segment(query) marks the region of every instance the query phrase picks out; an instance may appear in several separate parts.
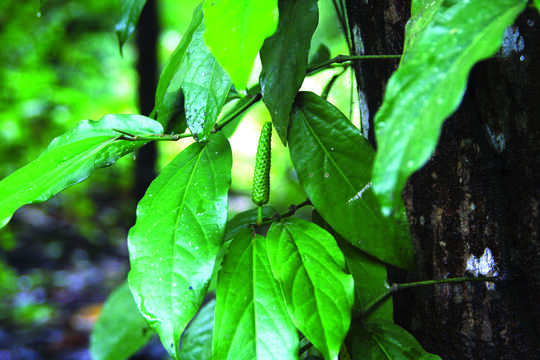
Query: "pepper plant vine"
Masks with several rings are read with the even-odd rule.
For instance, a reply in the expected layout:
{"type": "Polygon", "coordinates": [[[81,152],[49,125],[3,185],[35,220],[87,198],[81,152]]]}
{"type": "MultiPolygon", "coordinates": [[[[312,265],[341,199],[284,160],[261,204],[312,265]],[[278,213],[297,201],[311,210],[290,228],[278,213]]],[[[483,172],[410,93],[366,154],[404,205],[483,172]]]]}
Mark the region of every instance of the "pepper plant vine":
{"type": "MultiPolygon", "coordinates": [[[[524,0],[461,1],[455,0],[413,1],[403,54],[326,57],[308,65],[311,39],[319,21],[317,0],[206,0],[194,12],[192,22],[160,76],[152,115],[106,115],[99,121],[82,121],[74,129],[54,139],[41,156],[0,182],[0,226],[4,226],[19,206],[45,201],[64,189],[86,179],[97,168],[106,167],[150,141],[173,141],[192,136],[196,141],[176,156],[151,184],[137,208],[137,220],[128,237],[131,268],[128,282],[111,295],[92,334],[91,349],[94,359],[125,359],[145,344],[155,329],[172,359],[302,359],[312,356],[326,358],[438,359],[436,355],[426,353],[412,336],[393,322],[391,294],[403,287],[466,281],[498,281],[494,278],[437,279],[418,283],[387,285],[386,265],[413,269],[415,261],[405,210],[399,195],[408,176],[426,162],[437,142],[442,121],[458,107],[470,68],[478,61],[492,55],[500,45],[503,32],[528,3],[524,0]],[[244,112],[261,99],[271,114],[272,126],[287,149],[308,200],[279,215],[267,202],[269,188],[265,179],[254,190],[257,207],[228,219],[228,193],[231,183],[232,154],[228,139],[244,112]],[[377,153],[352,122],[322,95],[299,91],[305,76],[340,62],[376,60],[401,56],[400,66],[388,83],[385,99],[376,117],[377,153]],[[257,52],[262,61],[260,84],[245,91],[257,52]],[[313,206],[312,222],[294,217],[297,208],[313,206]],[[216,299],[202,305],[212,279],[216,281],[216,299]],[[235,98],[234,109],[220,116],[223,106],[235,98]],[[261,226],[269,226],[266,236],[260,235],[261,226]],[[165,133],[165,129],[173,129],[177,135],[165,133]]],[[[135,27],[145,0],[122,0],[122,18],[117,27],[121,47],[135,27]]],[[[268,145],[261,159],[270,157],[268,145]]],[[[259,176],[268,177],[267,168],[259,176]]]]}

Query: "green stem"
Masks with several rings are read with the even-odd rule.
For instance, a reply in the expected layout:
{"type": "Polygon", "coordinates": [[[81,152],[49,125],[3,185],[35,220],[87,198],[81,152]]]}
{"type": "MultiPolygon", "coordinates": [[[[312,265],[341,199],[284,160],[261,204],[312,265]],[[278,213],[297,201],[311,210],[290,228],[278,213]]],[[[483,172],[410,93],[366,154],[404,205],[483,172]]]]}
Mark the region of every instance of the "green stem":
{"type": "Polygon", "coordinates": [[[262,206],[258,206],[257,222],[256,225],[259,226],[262,224],[263,220],[263,208],[262,206]]]}
{"type": "Polygon", "coordinates": [[[407,283],[400,283],[402,284],[395,283],[387,289],[387,291],[382,294],[369,303],[365,308],[365,309],[355,316],[356,317],[363,316],[368,313],[372,311],[384,301],[388,297],[399,290],[421,286],[434,285],[449,283],[479,282],[490,282],[495,283],[500,280],[496,277],[461,277],[459,278],[454,278],[431,280],[407,283]]]}
{"type": "Polygon", "coordinates": [[[130,133],[122,130],[116,129],[111,130],[121,133],[119,134],[123,134],[118,137],[119,140],[134,141],[177,141],[183,138],[187,138],[194,136],[191,134],[181,134],[177,135],[163,134],[136,135],[130,133]]]}
{"type": "Polygon", "coordinates": [[[217,132],[224,128],[224,127],[245,111],[250,108],[253,104],[257,103],[262,97],[261,93],[257,93],[256,95],[251,98],[249,102],[248,102],[231,114],[221,122],[215,126],[214,131],[215,132],[217,132]]]}
{"type": "Polygon", "coordinates": [[[319,64],[313,66],[307,69],[306,75],[310,75],[335,63],[340,64],[349,61],[359,60],[376,59],[396,59],[401,58],[401,55],[361,55],[355,56],[339,55],[335,57],[319,64]]]}

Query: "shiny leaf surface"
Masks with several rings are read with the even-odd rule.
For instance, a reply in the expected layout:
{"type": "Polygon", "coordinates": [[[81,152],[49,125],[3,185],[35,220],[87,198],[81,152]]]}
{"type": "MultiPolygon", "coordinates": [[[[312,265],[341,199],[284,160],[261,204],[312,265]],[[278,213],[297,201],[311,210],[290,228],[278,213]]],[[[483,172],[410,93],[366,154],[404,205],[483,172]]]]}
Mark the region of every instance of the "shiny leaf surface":
{"type": "Polygon", "coordinates": [[[148,326],[145,320],[140,313],[133,299],[133,298],[126,282],[111,294],[104,305],[98,320],[94,325],[90,339],[90,351],[93,360],[120,360],[127,359],[145,345],[155,333],[148,326]]]}
{"type": "Polygon", "coordinates": [[[400,359],[407,360],[440,360],[439,356],[426,352],[414,337],[405,330],[397,325],[387,320],[380,319],[365,324],[365,327],[359,323],[354,325],[348,335],[345,343],[348,351],[353,360],[375,359],[388,360],[400,359]]]}
{"type": "Polygon", "coordinates": [[[213,359],[217,360],[226,359],[244,360],[261,359],[275,360],[288,359],[297,359],[299,346],[297,331],[289,316],[277,282],[273,277],[267,255],[265,238],[259,235],[255,235],[252,228],[245,228],[238,232],[229,246],[218,280],[213,349],[213,359]]]}
{"type": "Polygon", "coordinates": [[[315,224],[300,219],[290,218],[281,222],[273,223],[267,235],[267,249],[274,277],[278,280],[290,314],[296,327],[300,330],[327,359],[337,359],[338,353],[349,327],[354,297],[354,283],[351,275],[345,273],[345,260],[334,238],[327,232],[315,224]]]}
{"type": "Polygon", "coordinates": [[[189,28],[174,52],[160,79],[156,95],[156,108],[158,119],[162,124],[166,124],[175,117],[180,116],[184,110],[188,128],[197,140],[205,140],[212,129],[224,104],[231,86],[231,82],[226,74],[206,47],[203,40],[204,26],[204,21],[200,5],[195,11],[189,28]]]}
{"type": "Polygon", "coordinates": [[[437,10],[422,11],[424,7],[431,6],[433,2],[426,1],[415,7],[415,24],[407,27],[408,46],[398,69],[388,82],[383,103],[375,118],[375,127],[378,149],[373,171],[373,188],[381,204],[384,215],[389,215],[397,208],[401,198],[401,192],[408,177],[428,160],[435,148],[440,134],[442,123],[458,106],[464,93],[469,73],[474,64],[494,54],[500,46],[504,31],[514,20],[527,4],[526,0],[495,0],[491,1],[475,0],[467,1],[451,0],[433,3],[437,10]],[[429,21],[422,21],[421,16],[429,17],[429,21]]]}
{"type": "Polygon", "coordinates": [[[277,0],[260,0],[256,1],[246,0],[214,0],[204,2],[204,15],[206,23],[206,30],[204,37],[209,49],[221,65],[227,72],[238,90],[244,90],[246,86],[253,67],[256,56],[266,37],[272,35],[276,29],[278,21],[278,7],[277,0]]]}
{"type": "Polygon", "coordinates": [[[116,25],[115,30],[119,41],[120,51],[122,54],[122,49],[124,44],[132,33],[133,33],[138,22],[140,15],[145,4],[147,0],[120,0],[120,19],[116,25]]]}
{"type": "Polygon", "coordinates": [[[184,333],[182,339],[182,344],[180,354],[180,359],[185,360],[197,360],[212,359],[212,337],[214,322],[215,299],[213,299],[204,305],[184,333]]]}
{"type": "Polygon", "coordinates": [[[174,358],[178,356],[178,343],[183,330],[199,308],[205,296],[223,238],[227,216],[227,193],[230,185],[232,160],[230,147],[226,138],[221,134],[214,134],[207,143],[194,143],[179,154],[152,183],[137,208],[137,220],[135,226],[129,232],[128,240],[131,268],[129,275],[129,283],[140,311],[152,327],[157,330],[165,347],[174,358]]]}
{"type": "Polygon", "coordinates": [[[276,32],[270,37],[266,39],[260,53],[262,68],[260,79],[263,101],[269,110],[273,123],[280,138],[285,145],[287,141],[287,135],[290,113],[294,99],[303,82],[306,72],[311,38],[318,24],[318,11],[317,0],[281,0],[279,4],[279,22],[276,32]]]}
{"type": "Polygon", "coordinates": [[[143,135],[160,134],[164,131],[160,124],[147,117],[136,115],[107,115],[98,121],[81,121],[78,126],[53,140],[45,151],[35,160],[0,181],[0,227],[4,227],[17,209],[23,205],[45,201],[66,188],[84,180],[96,169],[112,165],[119,158],[141,147],[147,141],[128,141],[119,139],[122,134],[113,129],[126,131],[133,135],[143,135]]]}
{"type": "Polygon", "coordinates": [[[300,92],[293,106],[289,136],[289,146],[292,160],[300,181],[309,198],[325,220],[341,235],[354,246],[387,263],[406,268],[414,267],[413,249],[409,233],[408,224],[403,206],[400,219],[386,218],[381,214],[379,205],[372,191],[370,180],[371,169],[374,156],[374,152],[370,144],[342,113],[329,103],[315,94],[300,92]]]}

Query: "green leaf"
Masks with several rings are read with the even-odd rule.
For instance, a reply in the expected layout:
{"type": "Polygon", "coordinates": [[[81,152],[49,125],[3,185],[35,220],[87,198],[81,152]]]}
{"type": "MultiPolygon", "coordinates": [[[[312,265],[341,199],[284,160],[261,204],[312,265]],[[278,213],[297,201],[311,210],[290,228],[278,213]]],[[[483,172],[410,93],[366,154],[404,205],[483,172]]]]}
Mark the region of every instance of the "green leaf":
{"type": "Polygon", "coordinates": [[[272,35],[276,29],[278,21],[278,7],[277,0],[214,0],[205,2],[203,6],[205,19],[207,26],[204,38],[211,52],[227,72],[238,90],[242,90],[246,88],[254,63],[256,56],[266,37],[272,35]]]}
{"type": "Polygon", "coordinates": [[[120,19],[116,25],[115,30],[119,41],[120,53],[122,53],[122,49],[124,44],[132,33],[133,33],[138,22],[141,13],[146,2],[146,0],[120,0],[120,11],[121,15],[120,19]]]}
{"type": "Polygon", "coordinates": [[[374,153],[369,143],[342,113],[327,101],[312,93],[300,92],[295,101],[291,114],[291,121],[288,141],[292,160],[302,186],[315,207],[331,227],[356,247],[387,263],[410,269],[414,264],[414,251],[410,238],[408,224],[403,206],[400,219],[386,218],[382,215],[377,201],[371,189],[370,176],[374,153]]]}
{"type": "Polygon", "coordinates": [[[290,319],[280,291],[279,286],[273,277],[267,255],[265,238],[259,235],[255,235],[252,228],[244,228],[236,234],[230,245],[221,270],[218,279],[213,348],[213,359],[217,360],[224,359],[246,360],[259,359],[298,359],[299,342],[296,329],[290,319]]]}
{"type": "Polygon", "coordinates": [[[90,351],[93,360],[120,360],[127,359],[145,345],[155,333],[148,326],[145,320],[141,315],[133,299],[127,283],[124,283],[111,294],[104,305],[98,320],[94,326],[90,339],[90,351]]]}
{"type": "MultiPolygon", "coordinates": [[[[236,215],[231,219],[227,223],[225,235],[224,240],[226,242],[230,240],[241,230],[251,225],[255,225],[257,221],[258,209],[254,208],[240,213],[236,215]]],[[[264,206],[262,212],[263,210],[263,218],[269,218],[277,214],[277,211],[271,206],[264,206]]]]}
{"type": "Polygon", "coordinates": [[[192,21],[182,40],[176,49],[161,76],[156,93],[156,109],[159,122],[165,125],[185,112],[187,125],[196,139],[204,141],[211,131],[224,104],[231,86],[231,82],[227,75],[206,47],[203,40],[204,24],[201,5],[194,12],[192,21]]]}
{"type": "Polygon", "coordinates": [[[128,141],[119,139],[123,135],[113,129],[122,130],[134,135],[162,134],[163,130],[160,124],[147,117],[136,115],[107,115],[98,121],[81,121],[78,126],[53,140],[45,151],[35,160],[0,181],[0,228],[5,226],[17,209],[26,204],[42,202],[47,200],[66,188],[84,180],[96,169],[112,165],[118,158],[139,148],[148,141],[128,141]]]}
{"type": "Polygon", "coordinates": [[[540,0],[534,0],[534,4],[535,4],[539,12],[540,12],[540,0]]]}
{"type": "Polygon", "coordinates": [[[354,283],[351,275],[345,273],[345,260],[334,238],[326,231],[314,224],[300,219],[290,218],[280,222],[273,223],[268,233],[267,250],[274,276],[278,281],[286,301],[287,307],[295,325],[327,359],[337,359],[340,347],[349,328],[354,297],[354,283]]]}
{"type": "Polygon", "coordinates": [[[392,297],[388,296],[386,299],[370,312],[366,313],[367,307],[371,306],[374,301],[384,294],[388,292],[389,287],[387,279],[387,270],[385,264],[370,256],[354,247],[347,242],[328,225],[315,209],[312,216],[314,222],[333,235],[345,257],[347,269],[352,275],[355,283],[355,303],[353,307],[353,312],[362,311],[364,314],[364,321],[373,319],[382,318],[393,322],[393,304],[392,297]]]}
{"type": "Polygon", "coordinates": [[[230,185],[232,160],[231,151],[228,141],[222,134],[211,135],[209,143],[193,143],[177,156],[152,183],[137,208],[137,220],[135,226],[129,232],[128,240],[131,268],[129,275],[129,283],[140,311],[152,327],[157,330],[165,347],[173,357],[177,359],[179,338],[185,327],[198,310],[206,293],[223,237],[227,218],[227,193],[230,185]]]}
{"type": "Polygon", "coordinates": [[[308,68],[313,66],[318,65],[330,59],[331,55],[330,49],[324,44],[320,44],[316,51],[311,54],[309,58],[309,61],[308,68]]]}
{"type": "MultiPolygon", "coordinates": [[[[375,127],[378,149],[373,171],[373,188],[381,204],[384,215],[390,215],[401,200],[401,192],[408,177],[428,160],[435,148],[439,137],[443,121],[457,108],[465,91],[468,75],[473,65],[495,53],[501,44],[504,30],[510,25],[527,4],[526,0],[494,0],[490,1],[476,0],[467,1],[455,0],[435,2],[436,11],[422,11],[421,6],[416,9],[417,14],[430,17],[428,22],[423,22],[421,18],[415,18],[416,25],[407,27],[408,33],[409,45],[398,69],[389,80],[383,103],[375,118],[375,127]]],[[[422,3],[426,7],[431,5],[432,1],[422,3]]]]}
{"type": "Polygon", "coordinates": [[[279,22],[276,32],[270,37],[266,39],[260,53],[262,68],[260,79],[263,100],[270,112],[273,123],[280,138],[285,145],[287,141],[287,135],[290,113],[294,99],[303,82],[307,69],[309,50],[312,36],[318,24],[318,11],[317,0],[280,0],[279,5],[279,22]]]}
{"type": "Polygon", "coordinates": [[[426,352],[412,335],[397,325],[382,319],[372,322],[366,323],[365,326],[359,323],[353,326],[347,337],[346,343],[347,349],[353,360],[375,359],[388,360],[398,359],[409,360],[440,360],[439,356],[432,354],[426,352]]]}
{"type": "Polygon", "coordinates": [[[182,344],[180,352],[180,358],[183,360],[203,360],[212,358],[212,337],[214,322],[215,299],[213,299],[204,305],[184,333],[182,339],[182,344]]]}

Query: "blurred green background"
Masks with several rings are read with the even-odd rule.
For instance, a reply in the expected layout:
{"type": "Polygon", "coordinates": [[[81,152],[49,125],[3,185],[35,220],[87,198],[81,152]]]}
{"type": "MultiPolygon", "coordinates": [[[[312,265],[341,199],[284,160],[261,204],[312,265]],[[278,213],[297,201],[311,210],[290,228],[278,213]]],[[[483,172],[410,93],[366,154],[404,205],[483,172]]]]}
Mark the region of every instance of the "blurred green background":
{"type": "MultiPolygon", "coordinates": [[[[99,170],[86,181],[67,190],[45,203],[27,206],[18,211],[11,222],[0,233],[0,360],[21,359],[88,359],[88,334],[104,300],[110,292],[124,280],[128,270],[126,236],[135,219],[136,198],[133,194],[135,166],[134,156],[127,156],[110,168],[99,170]]],[[[114,28],[119,15],[118,1],[85,0],[77,1],[57,0],[27,1],[1,0],[0,5],[0,179],[38,156],[52,139],[74,126],[82,119],[98,119],[109,113],[139,113],[137,58],[139,52],[132,37],[125,46],[121,57],[114,28]]],[[[271,118],[260,102],[247,113],[231,139],[234,159],[230,207],[230,215],[251,208],[250,192],[254,158],[261,124],[271,118]]],[[[192,12],[199,1],[157,0],[159,31],[157,50],[159,69],[163,66],[181,38],[190,21],[192,12]]],[[[283,213],[289,205],[305,201],[305,196],[295,177],[287,151],[275,136],[273,142],[270,203],[283,213]]],[[[312,51],[325,43],[332,56],[349,53],[331,0],[319,0],[320,22],[312,42],[312,51]]],[[[348,69],[332,89],[328,99],[358,124],[358,112],[351,85],[354,78],[348,69]]],[[[164,167],[189,141],[163,142],[158,144],[157,169],[164,167]]],[[[338,68],[321,72],[305,80],[303,89],[320,93],[330,78],[342,70],[338,68]]],[[[158,343],[144,350],[138,358],[158,358],[163,356],[158,343]]],[[[256,81],[260,65],[256,65],[252,78],[256,81]]]]}

